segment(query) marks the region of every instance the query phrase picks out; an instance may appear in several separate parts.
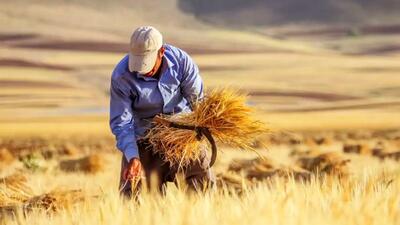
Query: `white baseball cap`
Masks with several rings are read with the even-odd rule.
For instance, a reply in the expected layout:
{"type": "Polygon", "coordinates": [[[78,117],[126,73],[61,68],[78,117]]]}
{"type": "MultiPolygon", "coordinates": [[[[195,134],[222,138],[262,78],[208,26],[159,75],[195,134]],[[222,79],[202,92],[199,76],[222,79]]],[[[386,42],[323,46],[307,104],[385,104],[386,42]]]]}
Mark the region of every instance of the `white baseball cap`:
{"type": "Polygon", "coordinates": [[[149,26],[143,26],[136,29],[133,33],[131,37],[130,43],[129,60],[129,71],[132,72],[146,73],[150,72],[153,68],[156,62],[158,54],[158,50],[162,47],[163,43],[163,39],[161,34],[158,30],[153,27],[149,26]]]}

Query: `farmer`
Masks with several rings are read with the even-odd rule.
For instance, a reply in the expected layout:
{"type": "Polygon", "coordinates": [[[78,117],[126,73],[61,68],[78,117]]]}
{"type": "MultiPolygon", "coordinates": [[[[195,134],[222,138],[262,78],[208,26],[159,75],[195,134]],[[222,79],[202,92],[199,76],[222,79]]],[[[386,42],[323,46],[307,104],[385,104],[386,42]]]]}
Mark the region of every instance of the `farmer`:
{"type": "MultiPolygon", "coordinates": [[[[131,36],[129,53],[118,63],[112,74],[110,89],[110,125],[112,132],[116,137],[117,147],[123,154],[121,166],[120,183],[121,194],[128,197],[132,196],[131,180],[137,180],[141,175],[143,170],[146,180],[146,184],[151,188],[153,177],[157,177],[157,189],[164,192],[166,182],[175,180],[178,169],[177,165],[171,165],[162,159],[162,155],[153,152],[152,146],[144,137],[146,132],[150,127],[152,119],[158,114],[170,114],[191,111],[191,103],[203,97],[203,83],[197,66],[189,55],[179,48],[163,43],[163,36],[155,27],[144,26],[136,29],[131,36]]],[[[198,191],[211,186],[215,179],[209,167],[209,158],[204,147],[200,159],[192,162],[189,166],[180,169],[189,187],[198,191]]]]}

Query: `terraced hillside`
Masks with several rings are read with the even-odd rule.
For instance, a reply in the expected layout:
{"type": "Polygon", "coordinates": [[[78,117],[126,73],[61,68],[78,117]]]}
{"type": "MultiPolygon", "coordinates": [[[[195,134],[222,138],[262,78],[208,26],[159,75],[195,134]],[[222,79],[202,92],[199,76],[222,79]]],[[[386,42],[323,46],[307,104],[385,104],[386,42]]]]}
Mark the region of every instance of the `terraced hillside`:
{"type": "MultiPolygon", "coordinates": [[[[251,103],[259,108],[261,117],[282,128],[299,129],[325,127],[342,128],[347,126],[362,127],[396,127],[400,122],[396,115],[399,109],[399,79],[400,65],[398,49],[399,37],[396,26],[368,26],[351,32],[348,28],[297,26],[277,26],[242,29],[220,28],[203,22],[188,12],[183,12],[176,1],[139,1],[135,3],[123,0],[118,2],[104,0],[100,2],[84,1],[34,1],[1,1],[0,13],[2,30],[0,34],[0,118],[3,122],[14,123],[18,119],[26,123],[34,121],[71,121],[67,118],[94,117],[106,124],[108,109],[108,90],[110,74],[114,66],[127,52],[129,36],[133,28],[142,24],[151,24],[158,27],[165,35],[166,42],[176,45],[191,53],[198,64],[207,87],[230,85],[242,89],[251,95],[251,103]]],[[[11,126],[14,130],[19,126],[11,126]]]]}

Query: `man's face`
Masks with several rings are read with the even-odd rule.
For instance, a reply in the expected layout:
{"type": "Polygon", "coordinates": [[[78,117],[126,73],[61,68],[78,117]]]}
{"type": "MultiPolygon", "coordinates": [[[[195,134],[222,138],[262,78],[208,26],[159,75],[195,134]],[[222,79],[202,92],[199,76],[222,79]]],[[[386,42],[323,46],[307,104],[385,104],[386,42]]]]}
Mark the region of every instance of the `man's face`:
{"type": "Polygon", "coordinates": [[[162,47],[161,48],[158,52],[158,56],[155,64],[152,70],[149,72],[143,75],[146,76],[150,77],[156,74],[158,70],[161,65],[163,56],[165,51],[165,49],[166,48],[162,47]]]}

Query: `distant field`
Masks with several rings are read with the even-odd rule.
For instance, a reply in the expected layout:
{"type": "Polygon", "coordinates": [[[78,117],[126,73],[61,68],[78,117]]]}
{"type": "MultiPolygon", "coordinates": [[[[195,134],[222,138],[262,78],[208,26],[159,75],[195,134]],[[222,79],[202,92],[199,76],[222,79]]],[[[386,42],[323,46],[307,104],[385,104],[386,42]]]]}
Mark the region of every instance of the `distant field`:
{"type": "Polygon", "coordinates": [[[20,0],[13,2],[1,2],[0,16],[4,19],[0,25],[5,28],[0,34],[0,121],[13,122],[17,119],[41,121],[52,120],[57,117],[77,118],[90,116],[101,117],[106,125],[108,109],[108,92],[110,75],[114,66],[126,54],[130,32],[137,25],[147,23],[157,26],[165,35],[166,41],[188,51],[199,65],[206,88],[229,85],[241,89],[250,95],[249,103],[260,109],[260,117],[284,129],[332,128],[361,127],[388,128],[397,126],[400,122],[396,115],[400,108],[400,76],[399,27],[395,24],[363,26],[353,28],[341,26],[281,26],[259,27],[241,31],[216,28],[198,21],[190,15],[183,13],[175,5],[176,1],[152,3],[141,2],[141,8],[133,6],[129,1],[121,1],[117,7],[107,0],[103,2],[106,9],[87,1],[82,4],[60,1],[59,5],[36,3],[24,8],[16,7],[24,4],[26,0],[20,0]],[[174,17],[154,19],[154,13],[144,14],[140,9],[152,8],[155,4],[175,13],[174,17]],[[127,10],[117,11],[119,7],[132,8],[132,14],[127,10]],[[53,13],[58,13],[57,19],[52,19],[53,13]],[[112,14],[115,18],[109,19],[112,14]]]}
{"type": "MultiPolygon", "coordinates": [[[[267,121],[272,118],[283,128],[299,128],[296,117],[310,119],[302,120],[301,128],[316,127],[333,128],[339,126],[359,127],[376,127],[380,124],[381,128],[396,127],[400,122],[396,115],[400,107],[400,79],[398,75],[400,71],[400,54],[383,55],[375,54],[356,57],[327,48],[317,47],[307,44],[303,45],[296,42],[272,41],[267,38],[257,37],[260,50],[231,49],[223,45],[203,48],[195,45],[181,45],[184,49],[190,52],[200,68],[206,87],[231,86],[241,89],[250,95],[249,103],[258,108],[267,121]],[[311,119],[316,115],[323,115],[324,121],[311,119]]],[[[50,45],[44,37],[27,37],[21,38],[14,37],[13,42],[4,42],[0,51],[0,106],[0,120],[12,122],[16,118],[34,118],[46,121],[46,117],[89,115],[107,117],[109,79],[113,67],[124,55],[123,49],[126,43],[106,45],[94,40],[93,45],[62,41],[54,39],[50,45]]],[[[238,44],[252,38],[252,34],[237,35],[226,31],[225,36],[234,35],[238,44]]],[[[180,42],[171,42],[180,47],[180,42]]]]}

